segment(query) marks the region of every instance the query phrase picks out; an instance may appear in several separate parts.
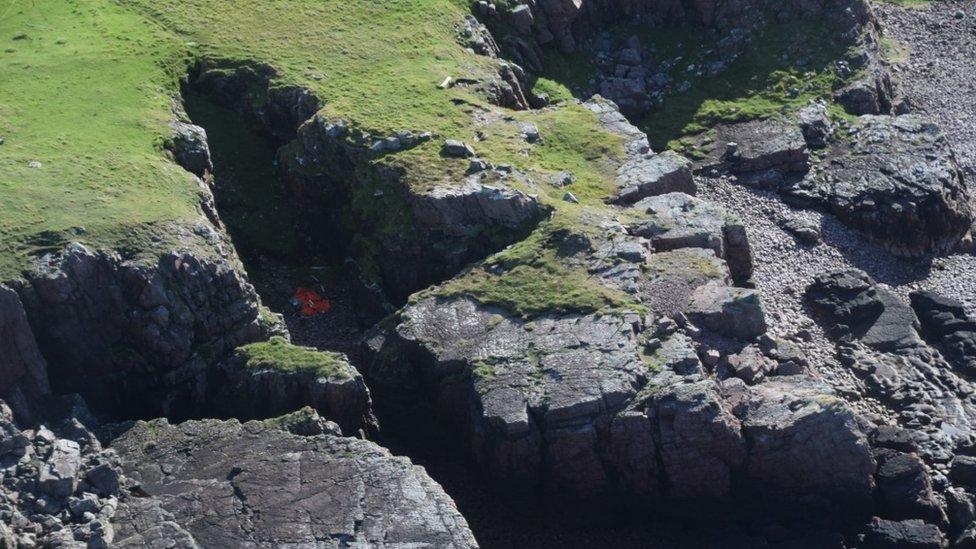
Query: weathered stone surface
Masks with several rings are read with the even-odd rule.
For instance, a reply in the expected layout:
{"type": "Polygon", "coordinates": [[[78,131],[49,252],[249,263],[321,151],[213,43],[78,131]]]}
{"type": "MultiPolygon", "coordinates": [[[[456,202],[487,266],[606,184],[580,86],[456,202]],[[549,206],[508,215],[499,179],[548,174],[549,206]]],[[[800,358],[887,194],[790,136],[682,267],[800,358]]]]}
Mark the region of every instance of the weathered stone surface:
{"type": "Polygon", "coordinates": [[[757,344],[753,344],[746,347],[738,353],[731,355],[727,358],[727,365],[732,375],[751,385],[759,382],[776,370],[777,363],[765,356],[757,344]]]}
{"type": "Polygon", "coordinates": [[[745,281],[752,275],[752,254],[743,224],[733,215],[718,206],[683,193],[675,192],[643,199],[632,207],[648,217],[630,224],[627,231],[632,234],[650,239],[655,250],[662,251],[695,247],[714,250],[716,256],[727,261],[733,280],[745,281]]]}
{"type": "Polygon", "coordinates": [[[487,184],[491,177],[498,175],[492,172],[481,172],[469,176],[462,185],[438,187],[424,194],[412,198],[414,214],[417,222],[423,227],[434,229],[454,237],[461,237],[479,226],[489,226],[512,230],[522,229],[539,218],[543,210],[535,199],[521,192],[501,186],[487,184]]]}
{"type": "Polygon", "coordinates": [[[877,475],[878,491],[886,517],[897,520],[910,519],[921,519],[937,524],[945,520],[938,501],[933,492],[931,478],[925,469],[924,463],[917,454],[888,450],[876,452],[878,467],[877,475]]]}
{"type": "Polygon", "coordinates": [[[917,291],[910,294],[911,306],[920,319],[923,337],[930,343],[940,348],[945,357],[954,367],[967,374],[976,373],[976,320],[967,315],[962,304],[929,291],[917,291]]]}
{"type": "Polygon", "coordinates": [[[807,145],[812,148],[820,149],[826,147],[829,139],[833,131],[833,125],[831,122],[825,105],[821,103],[811,103],[797,111],[797,122],[800,127],[807,145]]]}
{"type": "Polygon", "coordinates": [[[917,331],[918,320],[911,308],[893,293],[876,285],[863,271],[843,271],[818,276],[807,290],[806,296],[833,334],[839,337],[850,337],[878,350],[889,351],[916,346],[922,343],[917,331]]]}
{"type": "Polygon", "coordinates": [[[754,290],[726,286],[712,282],[697,288],[691,297],[691,301],[687,314],[688,318],[698,326],[727,336],[750,341],[766,332],[766,323],[758,292],[754,290]]]}
{"type": "Polygon", "coordinates": [[[177,163],[185,169],[199,177],[203,177],[209,172],[213,172],[213,165],[206,132],[202,127],[179,121],[173,121],[171,125],[173,132],[171,151],[177,163]]]}
{"type": "Polygon", "coordinates": [[[39,347],[45,350],[57,391],[82,393],[97,411],[141,415],[190,413],[202,401],[208,364],[195,350],[206,347],[213,357],[220,357],[240,345],[267,337],[271,327],[261,318],[259,298],[242,273],[225,260],[203,259],[189,252],[165,254],[155,260],[123,260],[117,253],[94,253],[79,245],[70,245],[63,254],[42,257],[36,272],[29,274],[27,283],[18,289],[39,347]]]}
{"type": "Polygon", "coordinates": [[[119,506],[113,521],[116,530],[115,547],[130,549],[163,547],[174,549],[197,549],[201,547],[187,530],[175,521],[173,514],[166,511],[158,498],[130,498],[119,506]]]}
{"type": "Polygon", "coordinates": [[[952,249],[972,226],[971,194],[956,163],[945,136],[936,126],[913,115],[893,116],[864,116],[854,126],[852,143],[835,145],[822,169],[786,192],[792,196],[822,204],[846,224],[860,230],[871,240],[899,255],[915,256],[952,249]]]}
{"type": "Polygon", "coordinates": [[[0,397],[11,405],[18,419],[27,424],[32,423],[38,398],[50,393],[46,363],[38,348],[19,297],[16,292],[0,283],[0,397]]]}
{"type": "Polygon", "coordinates": [[[467,144],[461,141],[449,139],[444,142],[442,149],[442,153],[447,156],[456,157],[463,157],[467,158],[475,156],[475,151],[467,144]]]}
{"type": "Polygon", "coordinates": [[[617,179],[618,188],[614,200],[621,203],[632,203],[649,196],[654,196],[674,192],[680,192],[692,195],[696,194],[697,188],[692,176],[691,161],[672,151],[666,151],[659,154],[643,155],[629,161],[618,170],[617,179]]]}
{"type": "Polygon", "coordinates": [[[654,400],[656,418],[660,431],[659,440],[661,461],[670,487],[669,495],[678,499],[716,497],[727,495],[730,490],[732,469],[739,466],[746,458],[746,445],[739,420],[732,414],[731,406],[722,399],[717,385],[713,381],[706,380],[694,383],[669,385],[654,400]]]}
{"type": "Polygon", "coordinates": [[[637,280],[640,288],[638,294],[642,302],[654,312],[672,317],[679,313],[687,313],[692,295],[697,288],[714,281],[724,285],[730,285],[731,281],[726,264],[709,249],[703,248],[683,248],[675,250],[652,253],[647,259],[643,271],[643,276],[637,280]]]}
{"type": "Polygon", "coordinates": [[[783,174],[805,172],[809,167],[809,155],[803,133],[797,125],[791,122],[773,118],[753,121],[719,127],[715,146],[726,153],[722,160],[727,163],[732,171],[738,173],[761,172],[769,170],[776,170],[783,174]],[[736,145],[730,147],[731,142],[736,145]]]}
{"type": "MultiPolygon", "coordinates": [[[[114,441],[127,475],[139,482],[142,490],[160,502],[161,508],[173,517],[169,521],[190,534],[199,546],[239,546],[272,547],[321,544],[334,545],[476,547],[475,541],[465,521],[443,490],[420,468],[368,441],[326,435],[311,437],[298,436],[255,422],[242,425],[235,421],[194,421],[175,426],[161,419],[150,423],[140,422],[114,441]]],[[[142,528],[130,528],[134,535],[157,537],[145,529],[162,529],[166,524],[150,526],[142,518],[142,528]]],[[[185,544],[185,536],[172,535],[185,544]]]]}
{"type": "Polygon", "coordinates": [[[893,521],[874,518],[869,526],[865,535],[863,547],[873,549],[889,549],[893,548],[904,549],[940,549],[946,547],[947,543],[944,535],[935,525],[929,524],[917,519],[901,521],[893,521]]]}
{"type": "Polygon", "coordinates": [[[371,336],[365,375],[391,419],[412,425],[415,433],[434,416],[457,438],[471,443],[472,452],[484,471],[505,491],[531,497],[571,495],[575,502],[591,498],[628,496],[688,499],[727,497],[733,489],[734,472],[750,467],[746,489],[772,498],[790,494],[807,505],[831,502],[858,507],[871,492],[874,467],[866,442],[850,409],[824,385],[777,382],[748,387],[734,379],[721,384],[706,376],[693,340],[662,320],[647,350],[638,348],[648,330],[635,315],[562,315],[537,318],[529,322],[463,297],[444,298],[428,297],[406,307],[397,320],[371,336]]]}
{"type": "Polygon", "coordinates": [[[820,243],[822,237],[820,227],[814,223],[805,221],[799,218],[791,217],[779,221],[779,226],[796,237],[801,242],[808,245],[814,245],[820,243]]]}
{"type": "Polygon", "coordinates": [[[74,492],[78,482],[78,476],[81,465],[81,451],[78,443],[70,440],[58,439],[53,443],[46,463],[41,467],[38,480],[42,491],[56,498],[66,498],[74,492]]]}
{"type": "Polygon", "coordinates": [[[754,386],[739,400],[734,410],[736,416],[742,419],[742,431],[749,451],[744,466],[747,476],[768,495],[785,501],[795,497],[823,505],[828,501],[841,502],[852,510],[870,510],[874,483],[873,476],[875,464],[865,434],[860,430],[853,411],[845,401],[835,396],[829,387],[821,383],[795,378],[788,381],[778,380],[754,386]]]}

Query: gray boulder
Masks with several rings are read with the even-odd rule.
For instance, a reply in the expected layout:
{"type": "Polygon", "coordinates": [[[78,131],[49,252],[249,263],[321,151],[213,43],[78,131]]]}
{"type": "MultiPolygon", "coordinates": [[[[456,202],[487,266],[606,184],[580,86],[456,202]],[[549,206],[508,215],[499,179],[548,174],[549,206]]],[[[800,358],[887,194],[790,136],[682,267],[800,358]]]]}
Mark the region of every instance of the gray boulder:
{"type": "Polygon", "coordinates": [[[917,331],[919,323],[911,307],[890,291],[880,287],[864,272],[851,270],[831,273],[818,276],[807,290],[806,297],[825,325],[829,327],[832,335],[856,339],[873,348],[883,351],[890,351],[918,346],[922,343],[917,331]]]}
{"type": "Polygon", "coordinates": [[[844,223],[862,232],[871,240],[898,255],[914,257],[952,249],[972,227],[971,194],[945,137],[938,127],[912,115],[898,116],[862,116],[853,129],[853,142],[832,147],[828,160],[819,171],[786,192],[795,197],[823,204],[844,223]]]}
{"type": "Polygon", "coordinates": [[[875,517],[868,527],[864,537],[863,547],[871,549],[942,549],[948,545],[944,535],[936,525],[926,523],[918,519],[899,521],[886,520],[875,517]]]}
{"type": "Polygon", "coordinates": [[[774,170],[782,174],[807,172],[809,165],[809,154],[804,136],[799,126],[792,122],[775,118],[771,118],[728,125],[719,127],[715,145],[720,152],[724,152],[723,160],[734,173],[745,174],[774,170]],[[730,147],[731,142],[736,145],[730,147]]]}
{"type": "Polygon", "coordinates": [[[772,374],[777,369],[777,363],[764,355],[758,345],[753,344],[746,347],[738,353],[727,357],[727,365],[731,374],[750,385],[760,382],[768,375],[772,374]]]}
{"type": "Polygon", "coordinates": [[[741,400],[736,395],[735,415],[741,419],[743,432],[749,451],[744,467],[747,476],[769,496],[783,500],[798,498],[823,505],[830,501],[843,502],[850,510],[871,508],[872,503],[875,465],[866,436],[861,430],[851,407],[824,384],[795,377],[789,381],[775,380],[752,387],[741,400]]]}
{"type": "Polygon", "coordinates": [[[941,296],[930,291],[917,291],[910,294],[911,305],[920,320],[923,337],[931,344],[936,345],[951,364],[960,371],[969,374],[976,373],[976,320],[969,316],[960,302],[941,296]]]}
{"type": "Polygon", "coordinates": [[[698,326],[726,336],[749,341],[765,333],[767,327],[758,292],[750,289],[731,287],[712,282],[697,288],[691,297],[691,302],[687,312],[688,318],[698,326]]]}
{"type": "Polygon", "coordinates": [[[442,147],[442,151],[445,156],[468,158],[476,156],[473,148],[469,145],[461,141],[449,139],[444,142],[442,147]]]}
{"type": "Polygon", "coordinates": [[[827,146],[830,137],[833,131],[833,125],[829,117],[826,106],[821,103],[811,103],[797,111],[797,120],[807,144],[810,148],[821,149],[827,146]]]}
{"type": "Polygon", "coordinates": [[[40,490],[56,498],[66,498],[74,492],[79,480],[78,476],[82,463],[81,449],[77,442],[65,439],[56,439],[52,445],[49,456],[40,469],[38,479],[40,490]]]}
{"type": "Polygon", "coordinates": [[[878,493],[882,503],[885,516],[891,519],[921,519],[938,524],[945,520],[940,504],[933,491],[931,477],[926,471],[924,462],[917,454],[888,450],[876,451],[878,466],[876,477],[878,488],[878,493]]]}
{"type": "Polygon", "coordinates": [[[171,124],[173,131],[171,150],[177,163],[185,169],[201,178],[213,171],[213,166],[206,132],[202,127],[192,124],[174,120],[171,124]]]}
{"type": "Polygon", "coordinates": [[[618,169],[617,178],[618,189],[613,200],[620,203],[632,203],[646,197],[675,192],[680,192],[695,196],[697,189],[691,170],[691,161],[672,151],[666,151],[659,154],[640,155],[626,163],[618,169]]]}
{"type": "Polygon", "coordinates": [[[295,435],[262,423],[212,420],[194,421],[175,426],[161,419],[150,423],[139,422],[112,443],[121,456],[126,474],[140,483],[141,490],[159,502],[162,512],[144,507],[129,510],[115,521],[140,519],[140,526],[117,526],[127,539],[158,537],[151,530],[165,529],[184,546],[191,546],[185,532],[202,547],[233,546],[270,547],[323,544],[330,545],[477,547],[467,524],[445,492],[422,469],[368,441],[325,435],[307,437],[295,435]],[[150,517],[167,519],[162,523],[146,524],[147,511],[150,517]]]}

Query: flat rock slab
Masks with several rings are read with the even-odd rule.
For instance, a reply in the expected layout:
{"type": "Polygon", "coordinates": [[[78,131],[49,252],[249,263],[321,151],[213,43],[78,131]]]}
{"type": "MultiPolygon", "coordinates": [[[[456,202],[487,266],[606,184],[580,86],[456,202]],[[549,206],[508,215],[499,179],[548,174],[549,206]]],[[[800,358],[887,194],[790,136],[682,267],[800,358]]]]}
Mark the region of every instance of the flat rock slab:
{"type": "MultiPolygon", "coordinates": [[[[421,468],[368,441],[327,435],[303,437],[256,422],[241,425],[238,421],[195,420],[175,426],[163,420],[139,422],[113,442],[128,475],[153,497],[176,525],[169,530],[186,545],[181,529],[187,531],[201,547],[363,546],[378,547],[407,546],[476,547],[475,540],[451,499],[421,468]]],[[[121,514],[135,518],[160,511],[141,509],[121,514]]],[[[119,531],[132,532],[132,527],[119,525],[119,531]]]]}
{"type": "Polygon", "coordinates": [[[734,173],[743,174],[775,170],[782,174],[806,172],[809,167],[809,154],[802,130],[798,125],[790,121],[774,118],[719,126],[712,150],[704,164],[725,166],[734,173]]]}

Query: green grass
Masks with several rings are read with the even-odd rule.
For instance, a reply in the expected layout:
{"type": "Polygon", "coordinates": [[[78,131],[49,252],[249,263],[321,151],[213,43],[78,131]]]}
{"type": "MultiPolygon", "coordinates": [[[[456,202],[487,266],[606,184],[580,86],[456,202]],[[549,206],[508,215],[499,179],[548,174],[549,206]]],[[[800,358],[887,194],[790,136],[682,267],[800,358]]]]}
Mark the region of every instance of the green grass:
{"type": "Polygon", "coordinates": [[[267,139],[253,132],[238,114],[214,104],[198,94],[189,93],[185,99],[187,112],[194,123],[206,128],[215,171],[216,199],[221,218],[226,225],[236,247],[241,252],[255,253],[278,258],[289,259],[299,254],[301,247],[294,225],[292,210],[283,196],[282,184],[274,167],[275,149],[267,139]]]}
{"type": "MultiPolygon", "coordinates": [[[[434,291],[439,296],[468,296],[482,303],[500,306],[524,318],[532,318],[538,315],[571,312],[587,313],[600,311],[639,310],[640,306],[623,292],[606,287],[588,272],[586,262],[581,264],[572,249],[577,238],[596,228],[589,227],[573,214],[564,212],[543,224],[527,238],[492,256],[466,274],[451,281],[434,291]]],[[[426,296],[426,291],[415,297],[426,296]]]]}
{"type": "Polygon", "coordinates": [[[310,348],[293,345],[283,338],[276,336],[265,342],[254,343],[238,348],[236,352],[238,356],[242,357],[246,368],[257,370],[264,370],[268,369],[288,373],[305,373],[315,375],[319,377],[340,378],[348,378],[351,367],[343,355],[334,352],[320,351],[310,348]]]}
{"type": "Polygon", "coordinates": [[[120,0],[121,4],[144,14],[192,45],[196,54],[223,59],[254,60],[268,63],[280,72],[278,83],[299,85],[313,91],[324,101],[326,113],[347,118],[355,124],[384,135],[403,129],[425,130],[448,134],[462,130],[468,125],[451,99],[478,101],[471,91],[461,88],[441,90],[437,87],[445,77],[492,70],[492,60],[470,54],[455,42],[453,25],[469,11],[465,0],[395,0],[380,2],[372,0],[238,0],[232,3],[215,0],[120,0]]]}
{"type": "MultiPolygon", "coordinates": [[[[663,104],[639,122],[656,151],[668,148],[683,149],[680,139],[685,136],[701,133],[717,123],[732,122],[792,113],[795,109],[817,98],[829,98],[832,92],[841,82],[832,67],[833,61],[844,58],[848,47],[836,39],[836,32],[819,20],[794,20],[775,23],[753,32],[750,43],[742,54],[717,76],[697,75],[686,70],[690,64],[700,68],[710,52],[719,47],[717,34],[711,30],[687,25],[664,28],[624,25],[610,30],[616,39],[637,34],[644,46],[655,49],[657,59],[672,59],[680,56],[682,61],[668,71],[673,88],[685,80],[691,87],[684,93],[672,92],[664,97],[663,104]],[[799,58],[807,61],[802,68],[797,65],[799,58]]],[[[536,82],[535,90],[548,92],[558,100],[591,88],[588,83],[594,69],[591,51],[580,51],[570,55],[548,54],[545,74],[536,82]]]]}
{"type": "MultiPolygon", "coordinates": [[[[470,53],[455,41],[454,26],[471,9],[469,0],[324,1],[320,0],[239,0],[232,3],[215,0],[0,0],[0,40],[8,41],[0,56],[0,133],[7,140],[0,150],[0,281],[30,266],[31,256],[76,239],[97,246],[148,253],[179,244],[174,228],[197,222],[199,191],[193,179],[170,161],[162,146],[170,132],[173,102],[179,100],[178,80],[201,56],[233,63],[249,61],[273,65],[278,75],[272,85],[298,85],[310,89],[323,101],[325,114],[348,119],[353,126],[379,136],[399,130],[432,131],[438,137],[417,149],[370,160],[373,168],[398,170],[415,188],[461,181],[467,162],[439,156],[440,138],[474,139],[473,110],[491,107],[470,88],[438,89],[445,76],[487,77],[495,74],[497,61],[470,53]],[[33,159],[44,163],[39,171],[26,167],[33,159]]],[[[541,180],[566,169],[578,179],[572,191],[592,204],[610,192],[613,159],[623,153],[618,139],[597,127],[595,116],[578,106],[559,111],[510,114],[537,123],[544,133],[544,142],[528,148],[511,124],[489,128],[490,138],[477,146],[491,162],[512,164],[541,180]]],[[[232,118],[210,105],[189,105],[194,117],[209,128],[218,170],[235,170],[234,188],[218,200],[235,243],[266,253],[290,254],[298,244],[291,238],[289,212],[279,207],[267,161],[271,152],[232,118]],[[233,155],[236,165],[222,161],[233,155]]],[[[411,224],[404,211],[378,210],[368,165],[349,209],[377,227],[376,236],[402,233],[411,224]]],[[[559,202],[562,192],[548,187],[541,194],[545,202],[559,202]]]]}
{"type": "Polygon", "coordinates": [[[121,248],[144,249],[165,224],[197,219],[198,188],[189,175],[166,158],[161,148],[171,114],[171,98],[187,55],[180,46],[154,25],[106,0],[0,0],[0,134],[6,142],[0,146],[0,281],[12,278],[30,264],[32,254],[57,248],[69,240],[121,248]],[[28,168],[31,161],[41,162],[41,169],[28,168]]]}

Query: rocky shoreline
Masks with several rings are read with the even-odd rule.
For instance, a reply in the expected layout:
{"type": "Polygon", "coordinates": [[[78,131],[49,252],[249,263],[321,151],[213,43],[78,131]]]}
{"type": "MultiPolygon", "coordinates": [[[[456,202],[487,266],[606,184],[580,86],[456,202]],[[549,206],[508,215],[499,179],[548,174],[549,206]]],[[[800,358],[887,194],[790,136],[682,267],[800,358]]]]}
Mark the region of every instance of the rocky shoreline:
{"type": "Polygon", "coordinates": [[[496,502],[597,523],[596,529],[560,539],[560,546],[639,546],[657,534],[663,547],[718,543],[808,547],[969,547],[976,544],[976,260],[974,254],[970,87],[957,81],[969,58],[946,55],[948,37],[971,28],[972,2],[948,2],[923,11],[872,5],[860,0],[766,3],[539,0],[502,6],[477,1],[456,39],[501,68],[489,81],[445,80],[441,87],[470,86],[490,102],[466,110],[479,128],[470,142],[411,128],[379,137],[323,110],[324,101],[306,88],[275,85],[275,67],[206,57],[188,73],[183,86],[235,112],[274,144],[277,169],[304,244],[341,265],[344,327],[288,317],[308,347],[293,345],[283,318],[264,307],[218,214],[207,133],[176,106],[169,153],[200,185],[199,221],[173,250],[91,250],[77,243],[38,258],[34,270],[0,288],[0,547],[461,547],[492,546],[498,525],[517,523],[503,513],[464,517],[496,502]],[[777,117],[718,123],[698,136],[695,158],[652,150],[648,136],[628,119],[652,108],[649,52],[629,40],[592,83],[607,94],[553,105],[529,86],[548,51],[570,53],[615,19],[699,24],[730,38],[765,21],[817,16],[857,52],[858,65],[836,64],[851,77],[832,96],[777,117]],[[587,187],[565,169],[552,178],[491,159],[490,133],[516,129],[528,157],[546,133],[505,113],[549,114],[573,108],[620,145],[620,155],[600,165],[613,188],[587,187]],[[527,265],[556,279],[580,275],[561,302],[497,296],[527,265]],[[421,147],[438,140],[437,177],[422,182],[375,159],[421,147]],[[695,513],[726,516],[692,537],[662,523],[695,513]],[[889,24],[896,39],[919,46],[907,63],[889,63],[882,43],[889,24]],[[620,531],[594,541],[608,518],[622,519],[620,531]],[[663,524],[640,531],[648,513],[663,524]]]}

